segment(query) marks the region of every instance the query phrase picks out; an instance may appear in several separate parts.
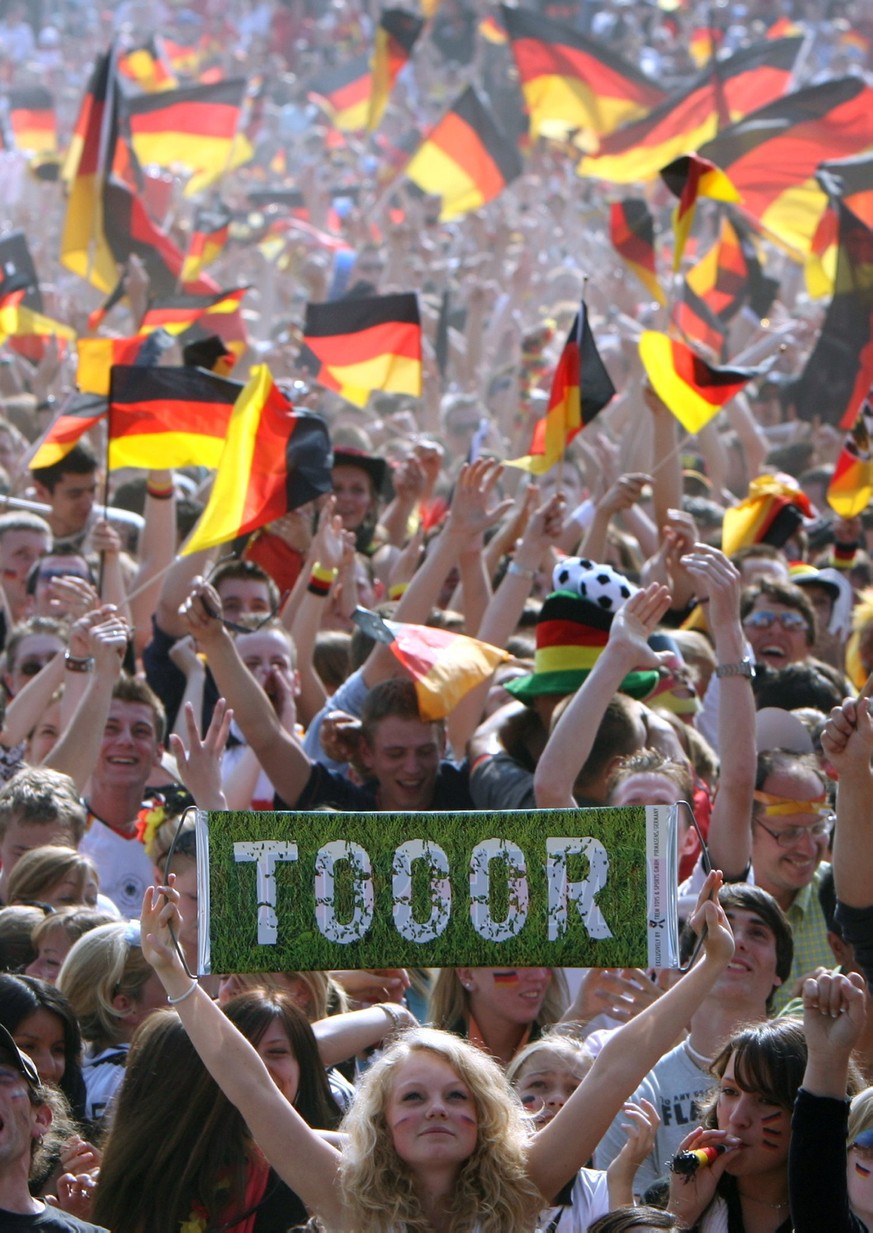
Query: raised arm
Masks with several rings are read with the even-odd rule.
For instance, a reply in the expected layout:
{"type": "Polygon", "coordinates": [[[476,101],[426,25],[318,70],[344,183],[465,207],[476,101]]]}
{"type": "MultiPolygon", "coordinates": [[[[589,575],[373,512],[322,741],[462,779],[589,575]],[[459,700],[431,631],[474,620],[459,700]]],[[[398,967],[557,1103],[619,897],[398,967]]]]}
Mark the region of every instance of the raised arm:
{"type": "MultiPolygon", "coordinates": [[[[751,678],[743,675],[726,675],[720,681],[718,712],[719,784],[712,815],[708,840],[712,865],[723,870],[727,881],[743,877],[751,858],[751,820],[756,771],[755,706],[751,678]]],[[[682,564],[695,581],[698,597],[708,604],[709,625],[714,637],[717,662],[721,666],[740,664],[746,653],[739,613],[741,579],[738,571],[720,550],[698,542],[693,551],[682,558],[682,564]]]]}
{"type": "Polygon", "coordinates": [[[197,983],[187,976],[173,946],[169,928],[171,921],[178,932],[181,924],[177,892],[172,887],[148,889],[144,899],[141,919],[143,955],[155,970],[205,1066],[231,1102],[239,1109],[258,1145],[281,1178],[298,1194],[309,1210],[318,1214],[329,1228],[342,1229],[342,1207],[338,1192],[337,1173],[340,1157],[336,1149],[321,1139],[305,1122],[277,1088],[258,1053],[197,983]]]}
{"type": "Polygon", "coordinates": [[[602,718],[610,701],[627,674],[637,669],[659,667],[659,656],[648,646],[647,639],[669,607],[670,595],[666,587],[653,583],[631,596],[615,615],[606,648],[554,727],[536,767],[534,782],[537,806],[541,808],[574,808],[573,788],[577,777],[589,756],[602,718]]]}
{"type": "Polygon", "coordinates": [[[873,792],[873,774],[870,769],[873,752],[873,718],[870,713],[870,700],[862,696],[857,700],[847,700],[842,707],[832,709],[822,740],[822,747],[831,764],[839,774],[837,798],[837,824],[835,829],[832,858],[836,893],[839,901],[853,908],[868,908],[873,906],[873,851],[870,803],[873,792]]]}
{"type": "Polygon", "coordinates": [[[620,1109],[650,1069],[672,1045],[730,961],[735,946],[729,924],[717,898],[722,881],[720,873],[713,871],[705,882],[690,922],[698,934],[705,927],[704,957],[668,991],[611,1036],[580,1085],[560,1111],[532,1140],[528,1155],[530,1176],[548,1200],[555,1195],[588,1159],[620,1109]]]}

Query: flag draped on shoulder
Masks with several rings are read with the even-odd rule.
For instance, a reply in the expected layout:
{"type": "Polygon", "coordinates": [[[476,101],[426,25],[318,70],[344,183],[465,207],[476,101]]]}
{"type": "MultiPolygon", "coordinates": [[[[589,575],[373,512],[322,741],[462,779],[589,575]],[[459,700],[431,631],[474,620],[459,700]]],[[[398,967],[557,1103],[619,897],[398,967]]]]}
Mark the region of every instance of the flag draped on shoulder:
{"type": "Polygon", "coordinates": [[[424,24],[423,20],[403,9],[384,9],[381,15],[376,31],[371,73],[371,85],[367,108],[366,129],[372,132],[378,128],[384,114],[390,95],[398,76],[407,63],[424,24]]]}
{"type": "Polygon", "coordinates": [[[189,466],[217,467],[221,458],[233,408],[243,386],[200,369],[188,367],[116,366],[112,369],[109,404],[109,466],[113,469],[126,466],[154,469],[189,466]]]}
{"type": "Polygon", "coordinates": [[[703,143],[716,136],[721,126],[736,121],[782,95],[787,87],[802,39],[765,40],[741,51],[726,59],[714,61],[686,90],[672,95],[641,119],[624,125],[604,138],[597,152],[584,158],[576,169],[580,175],[623,184],[654,179],[665,164],[693,149],[704,154],[720,167],[727,167],[723,161],[701,149],[703,143]]]}
{"type": "Polygon", "coordinates": [[[196,194],[218,180],[231,166],[246,84],[245,78],[231,78],[209,84],[200,84],[126,99],[125,107],[133,149],[140,164],[181,170],[191,176],[185,188],[185,195],[196,194]]]}
{"type": "Polygon", "coordinates": [[[442,198],[441,220],[446,221],[475,210],[497,197],[509,183],[521,174],[522,164],[520,154],[513,140],[503,133],[475,90],[471,85],[464,91],[423,142],[406,167],[406,176],[423,191],[442,198]]]}
{"type": "Polygon", "coordinates": [[[828,198],[815,181],[816,168],[825,160],[847,157],[873,149],[873,90],[862,78],[848,77],[828,80],[784,96],[742,119],[699,148],[698,153],[722,168],[742,197],[744,214],[760,223],[761,228],[784,247],[802,255],[807,253],[828,198]]]}
{"type": "Polygon", "coordinates": [[[610,207],[610,237],[614,248],[647,289],[652,297],[662,306],[666,304],[666,296],[657,276],[655,242],[654,220],[646,202],[640,198],[630,198],[613,202],[610,207]]]}
{"type": "Polygon", "coordinates": [[[603,44],[569,27],[529,10],[503,5],[501,10],[530,118],[531,136],[563,137],[576,130],[586,130],[599,137],[611,132],[622,124],[640,118],[665,99],[666,93],[660,86],[603,44]]]}
{"type": "Polygon", "coordinates": [[[417,297],[413,292],[307,304],[303,336],[305,348],[299,362],[312,371],[315,379],[357,405],[365,405],[371,391],[378,390],[419,396],[421,392],[421,325],[417,297]]]}
{"type": "Polygon", "coordinates": [[[816,419],[846,429],[851,427],[873,383],[873,230],[857,219],[842,201],[838,201],[839,231],[837,264],[834,291],[818,337],[801,375],[795,385],[793,401],[799,417],[806,420],[816,419]]]}
{"type": "Polygon", "coordinates": [[[873,405],[869,391],[852,429],[847,436],[835,466],[834,471],[826,496],[827,502],[838,516],[845,519],[854,518],[865,510],[873,497],[873,405]]]}
{"type": "Polygon", "coordinates": [[[105,418],[107,411],[106,397],[78,392],[74,394],[65,402],[57,416],[34,448],[27,463],[28,467],[36,469],[51,466],[65,457],[85,434],[105,418]]]}
{"type": "Polygon", "coordinates": [[[683,343],[657,331],[644,331],[639,340],[640,356],[648,378],[659,397],[689,433],[697,433],[740,391],[751,378],[759,374],[759,369],[745,368],[713,367],[683,343]]]}
{"type": "Polygon", "coordinates": [[[615,388],[599,354],[588,320],[586,307],[583,301],[573,324],[556,368],[546,415],[535,426],[528,455],[506,463],[534,474],[544,474],[560,460],[570,442],[603,410],[615,393],[615,388]]]}
{"type": "Polygon", "coordinates": [[[725,202],[734,202],[739,199],[739,195],[727,176],[712,163],[696,154],[687,154],[679,157],[661,170],[661,180],[679,201],[673,215],[675,237],[673,267],[675,273],[680,269],[682,255],[693,223],[697,200],[702,197],[725,202]]]}
{"type": "Polygon", "coordinates": [[[256,366],[236,402],[209,501],[194,530],[180,551],[185,555],[242,536],[331,491],[331,450],[326,424],[319,416],[296,411],[276,386],[266,365],[256,366]]]}

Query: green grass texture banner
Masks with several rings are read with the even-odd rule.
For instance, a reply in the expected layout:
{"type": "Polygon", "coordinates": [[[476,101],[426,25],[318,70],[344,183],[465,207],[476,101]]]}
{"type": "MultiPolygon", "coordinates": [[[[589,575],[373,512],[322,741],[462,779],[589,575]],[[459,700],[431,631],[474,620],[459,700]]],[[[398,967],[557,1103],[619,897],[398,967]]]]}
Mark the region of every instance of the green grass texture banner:
{"type": "Polygon", "coordinates": [[[228,973],[356,968],[484,966],[666,967],[677,966],[676,877],[676,806],[453,813],[218,812],[197,814],[199,959],[201,972],[228,973]]]}

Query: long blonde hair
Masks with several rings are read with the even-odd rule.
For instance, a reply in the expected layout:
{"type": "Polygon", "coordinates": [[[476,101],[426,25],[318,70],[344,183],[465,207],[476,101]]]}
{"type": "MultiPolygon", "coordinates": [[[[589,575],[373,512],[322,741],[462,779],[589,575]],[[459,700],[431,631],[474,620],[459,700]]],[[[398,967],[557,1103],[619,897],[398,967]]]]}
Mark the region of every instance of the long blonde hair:
{"type": "Polygon", "coordinates": [[[520,1233],[534,1228],[536,1214],[545,1202],[526,1172],[526,1151],[529,1135],[519,1102],[510,1089],[498,1064],[477,1048],[448,1032],[419,1027],[405,1033],[363,1076],[352,1107],[340,1127],[349,1136],[340,1167],[340,1184],[349,1215],[348,1229],[356,1233],[396,1233],[400,1229],[420,1233],[431,1227],[421,1208],[414,1171],[398,1157],[384,1113],[399,1069],[415,1052],[431,1053],[448,1064],[469,1089],[476,1107],[478,1127],[476,1148],[460,1168],[451,1199],[451,1233],[520,1233]]]}
{"type": "MultiPolygon", "coordinates": [[[[428,1020],[434,1026],[451,1032],[459,1022],[465,1021],[470,1013],[470,994],[462,985],[455,968],[444,968],[437,971],[433,984],[428,1005],[428,1020]]],[[[540,1027],[552,1025],[561,1018],[569,1001],[564,974],[558,969],[550,969],[551,977],[542,1006],[536,1021],[540,1027]]]]}

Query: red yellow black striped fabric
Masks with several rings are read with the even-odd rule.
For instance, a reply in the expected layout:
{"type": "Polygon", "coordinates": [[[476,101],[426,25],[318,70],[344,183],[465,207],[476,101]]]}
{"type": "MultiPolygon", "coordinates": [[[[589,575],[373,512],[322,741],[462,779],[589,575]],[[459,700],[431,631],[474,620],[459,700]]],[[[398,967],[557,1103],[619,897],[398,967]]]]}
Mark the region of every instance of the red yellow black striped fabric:
{"type": "Polygon", "coordinates": [[[205,316],[235,312],[248,288],[243,287],[207,295],[193,295],[181,294],[154,301],[147,310],[140,325],[140,333],[145,334],[161,328],[174,336],[182,333],[205,316]]]}
{"type": "Polygon", "coordinates": [[[30,468],[39,468],[51,466],[65,457],[80,439],[107,415],[107,401],[105,397],[78,392],[70,397],[37,445],[28,462],[30,468]]]}
{"type": "Polygon", "coordinates": [[[217,467],[221,457],[233,407],[242,389],[239,383],[226,380],[204,370],[190,367],[161,367],[114,366],[110,374],[108,466],[113,469],[126,466],[154,469],[188,466],[217,467]]]}
{"type": "Polygon", "coordinates": [[[723,326],[706,301],[691,284],[691,275],[698,267],[694,267],[683,281],[681,295],[674,300],[671,315],[671,322],[685,339],[697,343],[719,360],[724,359],[725,330],[723,326]]]}
{"type": "Polygon", "coordinates": [[[220,255],[228,241],[232,216],[230,211],[220,203],[215,206],[199,207],[195,213],[188,247],[181,273],[182,281],[188,281],[194,278],[220,255]]]}
{"type": "Polygon", "coordinates": [[[656,265],[654,221],[646,201],[637,197],[613,202],[610,207],[610,238],[615,249],[657,302],[662,305],[666,305],[666,295],[658,280],[656,265]]]}
{"type": "Polygon", "coordinates": [[[362,131],[367,125],[373,81],[369,54],[363,53],[319,75],[309,85],[309,97],[326,112],[334,126],[344,132],[362,131]]]}
{"type": "Polygon", "coordinates": [[[758,369],[713,367],[681,342],[657,331],[644,331],[639,340],[640,356],[648,378],[660,398],[688,432],[695,434],[758,373],[758,369]]]}
{"type": "Polygon", "coordinates": [[[674,273],[679,270],[684,249],[693,223],[698,198],[703,197],[725,202],[738,201],[739,195],[727,176],[710,161],[693,153],[680,156],[661,170],[661,178],[667,188],[680,199],[673,215],[675,237],[673,267],[674,273]]]}
{"type": "Polygon", "coordinates": [[[711,313],[723,322],[728,322],[741,309],[748,282],[748,270],[746,258],[733,222],[726,215],[721,218],[718,240],[708,251],[686,274],[687,285],[705,304],[711,313]]]}
{"type": "Polygon", "coordinates": [[[133,149],[140,163],[185,170],[192,177],[185,192],[195,193],[202,190],[225,172],[230,166],[246,85],[245,78],[230,78],[213,84],[186,86],[170,91],[142,95],[125,101],[133,149]]]}
{"type": "Polygon", "coordinates": [[[565,453],[567,445],[594,419],[613,397],[615,389],[598,351],[588,320],[586,306],[583,302],[571,328],[555,372],[546,414],[535,426],[528,455],[512,460],[506,460],[508,464],[533,474],[543,474],[551,469],[565,453]]]}
{"type": "Polygon", "coordinates": [[[177,82],[162,44],[156,37],[151,37],[143,44],[131,48],[121,53],[118,60],[119,73],[147,93],[163,91],[176,88],[177,82]]]}
{"type": "Polygon", "coordinates": [[[742,196],[744,213],[755,220],[782,245],[799,254],[807,253],[827,199],[815,179],[816,167],[826,159],[849,157],[873,149],[873,90],[861,78],[849,77],[830,80],[789,94],[748,116],[699,149],[699,153],[721,167],[742,196]]]}
{"type": "Polygon", "coordinates": [[[530,132],[534,136],[562,137],[575,130],[587,130],[599,136],[610,133],[623,124],[642,117],[666,98],[666,92],[656,83],[602,43],[586,37],[573,28],[529,10],[502,5],[501,10],[530,118],[530,132]]]}
{"type": "Polygon", "coordinates": [[[332,455],[325,421],[318,416],[296,411],[275,385],[266,364],[254,367],[249,382],[239,395],[228,427],[227,438],[207,506],[180,552],[186,554],[243,536],[330,491],[332,485],[330,463],[332,455]]]}
{"type": "Polygon", "coordinates": [[[845,440],[826,495],[827,502],[838,516],[845,519],[853,518],[862,513],[873,498],[873,407],[869,391],[859,411],[855,424],[845,440]]]}
{"type": "MultiPolygon", "coordinates": [[[[856,217],[873,228],[873,154],[865,154],[854,157],[820,163],[815,178],[830,200],[839,196],[856,217]]],[[[812,238],[810,254],[804,271],[809,294],[815,298],[829,297],[833,291],[837,251],[838,218],[835,209],[829,202],[819,220],[812,238]]]]}
{"type": "Polygon", "coordinates": [[[622,184],[653,179],[666,164],[691,150],[696,150],[720,167],[726,166],[719,158],[701,148],[723,125],[737,120],[781,95],[787,86],[802,40],[794,39],[764,40],[710,66],[684,91],[671,96],[640,120],[624,125],[604,138],[596,154],[586,156],[576,168],[580,175],[622,184]]]}
{"type": "Polygon", "coordinates": [[[81,392],[105,397],[109,395],[111,370],[114,366],[133,365],[138,363],[144,346],[148,340],[147,336],[115,337],[80,338],[76,345],[78,360],[76,383],[81,392]]]}
{"type": "Polygon", "coordinates": [[[857,218],[840,199],[836,203],[839,221],[838,253],[834,291],[817,339],[794,390],[794,404],[799,417],[808,421],[814,418],[847,430],[851,428],[873,383],[873,230],[857,218]]]}
{"type": "Polygon", "coordinates": [[[371,391],[380,390],[419,396],[421,392],[421,327],[417,296],[411,292],[391,295],[307,304],[303,341],[320,366],[316,379],[358,405],[365,405],[371,391]]]}
{"type": "Polygon", "coordinates": [[[425,139],[406,168],[406,176],[425,192],[442,198],[441,220],[446,221],[477,209],[500,194],[508,183],[521,174],[523,164],[515,143],[501,131],[493,117],[471,85],[462,94],[425,139]]]}
{"type": "Polygon", "coordinates": [[[422,19],[403,9],[386,9],[382,12],[377,29],[371,67],[371,81],[366,122],[366,127],[370,132],[378,128],[397,77],[410,58],[412,51],[424,24],[422,19]]]}
{"type": "Polygon", "coordinates": [[[9,124],[13,136],[15,147],[20,150],[33,153],[54,153],[57,149],[57,122],[53,97],[45,87],[38,85],[13,88],[8,92],[9,124]]]}

